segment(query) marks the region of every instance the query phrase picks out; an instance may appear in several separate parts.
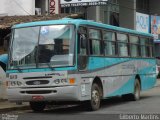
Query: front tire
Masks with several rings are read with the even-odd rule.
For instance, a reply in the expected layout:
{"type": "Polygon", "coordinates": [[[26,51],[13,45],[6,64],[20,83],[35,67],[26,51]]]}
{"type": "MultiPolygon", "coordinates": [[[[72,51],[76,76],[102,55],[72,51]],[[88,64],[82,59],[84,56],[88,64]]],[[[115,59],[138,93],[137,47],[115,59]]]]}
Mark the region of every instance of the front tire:
{"type": "Polygon", "coordinates": [[[36,112],[41,112],[45,109],[46,105],[46,103],[44,102],[30,102],[30,106],[33,111],[36,112]]]}
{"type": "Polygon", "coordinates": [[[101,95],[102,92],[99,86],[97,85],[99,84],[93,83],[91,90],[91,100],[89,102],[89,108],[91,111],[95,111],[99,109],[100,107],[101,101],[101,97],[102,93],[101,95]]]}

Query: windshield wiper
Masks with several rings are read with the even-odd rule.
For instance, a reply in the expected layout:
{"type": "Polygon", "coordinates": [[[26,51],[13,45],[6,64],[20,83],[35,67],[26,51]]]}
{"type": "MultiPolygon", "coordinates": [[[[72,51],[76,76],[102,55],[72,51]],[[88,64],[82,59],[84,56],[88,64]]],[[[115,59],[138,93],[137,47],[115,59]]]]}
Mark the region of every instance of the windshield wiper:
{"type": "Polygon", "coordinates": [[[48,67],[52,70],[54,70],[54,68],[49,64],[51,63],[46,63],[48,67]]]}
{"type": "Polygon", "coordinates": [[[15,66],[20,73],[22,73],[22,69],[20,69],[16,64],[15,66]]]}
{"type": "Polygon", "coordinates": [[[11,65],[12,66],[16,67],[19,72],[22,73],[22,69],[20,69],[16,64],[15,66],[12,62],[11,65]]]}

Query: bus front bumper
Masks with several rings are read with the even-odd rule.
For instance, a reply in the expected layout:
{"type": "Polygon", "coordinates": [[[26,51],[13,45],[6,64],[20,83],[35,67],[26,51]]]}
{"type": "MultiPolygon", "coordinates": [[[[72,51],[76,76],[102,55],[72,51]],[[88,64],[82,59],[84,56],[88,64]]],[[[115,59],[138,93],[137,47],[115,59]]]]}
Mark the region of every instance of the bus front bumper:
{"type": "Polygon", "coordinates": [[[22,88],[11,88],[7,89],[8,99],[9,101],[14,102],[21,102],[38,101],[36,100],[41,101],[79,101],[78,88],[78,86],[64,86],[62,87],[43,88],[24,88],[26,89],[22,88]]]}

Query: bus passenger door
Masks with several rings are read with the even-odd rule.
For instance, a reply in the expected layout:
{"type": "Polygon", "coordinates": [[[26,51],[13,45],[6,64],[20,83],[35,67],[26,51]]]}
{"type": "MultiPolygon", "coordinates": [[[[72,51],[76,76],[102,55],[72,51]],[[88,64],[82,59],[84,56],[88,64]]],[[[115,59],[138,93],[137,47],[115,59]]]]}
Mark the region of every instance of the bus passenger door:
{"type": "Polygon", "coordinates": [[[87,59],[89,59],[88,52],[88,44],[87,31],[86,27],[80,27],[78,35],[78,59],[77,57],[78,64],[78,68],[79,74],[75,76],[78,77],[79,77],[80,83],[81,84],[79,90],[80,88],[81,93],[80,91],[81,96],[80,94],[82,100],[90,100],[91,96],[90,93],[91,95],[91,82],[89,77],[88,79],[89,75],[87,72],[88,70],[88,64],[89,60],[87,59]]]}

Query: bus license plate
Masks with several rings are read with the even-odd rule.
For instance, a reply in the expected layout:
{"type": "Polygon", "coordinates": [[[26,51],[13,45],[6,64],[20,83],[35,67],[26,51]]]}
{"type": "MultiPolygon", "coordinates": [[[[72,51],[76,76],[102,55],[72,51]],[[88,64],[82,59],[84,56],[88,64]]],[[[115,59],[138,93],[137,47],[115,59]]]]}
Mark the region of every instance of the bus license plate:
{"type": "Polygon", "coordinates": [[[40,101],[44,100],[44,97],[42,96],[32,96],[32,100],[36,101],[40,101]]]}

